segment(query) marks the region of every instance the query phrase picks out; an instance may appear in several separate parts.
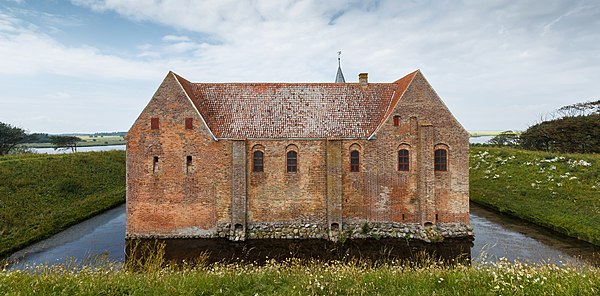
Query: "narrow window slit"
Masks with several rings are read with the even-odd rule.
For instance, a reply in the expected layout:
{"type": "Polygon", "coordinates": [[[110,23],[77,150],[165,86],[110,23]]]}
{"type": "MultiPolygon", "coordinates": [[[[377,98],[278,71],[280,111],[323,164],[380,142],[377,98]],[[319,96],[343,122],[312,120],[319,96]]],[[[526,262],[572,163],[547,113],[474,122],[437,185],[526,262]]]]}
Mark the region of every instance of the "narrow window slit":
{"type": "Polygon", "coordinates": [[[192,156],[189,156],[189,154],[186,158],[186,174],[189,174],[191,169],[192,163],[192,156]]]}
{"type": "Polygon", "coordinates": [[[153,173],[156,173],[158,170],[158,164],[159,158],[158,156],[154,156],[153,159],[153,173]]]}

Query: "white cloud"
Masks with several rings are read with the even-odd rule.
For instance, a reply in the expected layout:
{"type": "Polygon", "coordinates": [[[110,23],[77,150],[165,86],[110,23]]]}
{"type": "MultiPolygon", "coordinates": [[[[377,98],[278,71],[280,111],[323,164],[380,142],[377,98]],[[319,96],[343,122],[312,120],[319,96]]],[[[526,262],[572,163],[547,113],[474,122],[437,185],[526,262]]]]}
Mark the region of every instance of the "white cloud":
{"type": "Polygon", "coordinates": [[[90,46],[69,47],[59,43],[36,28],[32,28],[22,21],[8,14],[0,13],[0,57],[0,74],[15,75],[30,75],[43,73],[77,77],[81,76],[107,78],[148,79],[153,79],[157,76],[163,75],[164,70],[156,65],[138,61],[130,60],[102,53],[98,50],[90,46]]]}
{"type": "Polygon", "coordinates": [[[186,36],[180,35],[167,35],[163,37],[162,40],[166,42],[186,42],[190,41],[190,38],[186,36]]]}
{"type": "Polygon", "coordinates": [[[466,3],[448,2],[370,1],[290,1],[219,1],[71,0],[76,4],[103,14],[114,12],[130,20],[160,24],[174,29],[135,48],[136,58],[126,58],[108,54],[92,47],[63,45],[36,28],[10,15],[0,15],[0,56],[5,57],[0,59],[0,74],[17,73],[25,74],[48,73],[74,77],[85,76],[106,78],[159,80],[170,69],[193,81],[333,81],[337,67],[336,52],[342,50],[342,65],[347,81],[356,81],[356,73],[368,71],[370,81],[392,81],[420,67],[434,87],[467,129],[491,130],[522,129],[536,120],[540,114],[570,103],[598,97],[595,77],[600,77],[600,57],[596,48],[600,41],[600,5],[592,1],[555,1],[533,2],[478,1],[466,3]]]}

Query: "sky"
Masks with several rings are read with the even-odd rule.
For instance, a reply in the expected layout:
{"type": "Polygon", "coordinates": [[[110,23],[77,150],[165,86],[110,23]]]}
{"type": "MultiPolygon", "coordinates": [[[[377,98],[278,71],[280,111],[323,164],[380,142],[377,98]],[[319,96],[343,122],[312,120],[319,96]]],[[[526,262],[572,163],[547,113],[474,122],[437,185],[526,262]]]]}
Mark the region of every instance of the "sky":
{"type": "Polygon", "coordinates": [[[281,1],[89,0],[0,0],[0,121],[34,132],[55,133],[82,133],[127,131],[148,102],[168,72],[172,71],[193,82],[333,82],[337,69],[337,52],[342,51],[341,66],[347,82],[357,82],[359,72],[369,72],[369,82],[392,82],[417,69],[421,71],[461,124],[469,131],[523,130],[541,120],[561,106],[600,98],[600,1],[553,0],[521,1],[399,1],[352,1],[332,0],[281,1]]]}

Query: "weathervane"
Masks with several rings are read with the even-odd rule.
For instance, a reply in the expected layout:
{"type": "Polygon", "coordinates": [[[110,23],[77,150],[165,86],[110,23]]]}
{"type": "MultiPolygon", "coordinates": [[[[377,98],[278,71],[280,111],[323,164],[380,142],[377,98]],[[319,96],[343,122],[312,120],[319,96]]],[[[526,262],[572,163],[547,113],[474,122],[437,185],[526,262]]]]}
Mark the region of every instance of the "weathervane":
{"type": "Polygon", "coordinates": [[[340,59],[341,53],[343,52],[339,51],[337,52],[338,56],[338,66],[341,66],[340,59]]]}

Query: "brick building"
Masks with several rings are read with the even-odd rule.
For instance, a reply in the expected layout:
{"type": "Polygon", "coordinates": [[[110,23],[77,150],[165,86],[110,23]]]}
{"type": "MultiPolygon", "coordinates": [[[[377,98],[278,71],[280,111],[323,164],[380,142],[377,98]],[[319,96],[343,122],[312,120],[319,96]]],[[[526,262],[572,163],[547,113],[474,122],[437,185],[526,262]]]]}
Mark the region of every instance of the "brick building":
{"type": "Polygon", "coordinates": [[[469,221],[468,134],[447,108],[419,70],[390,83],[369,83],[366,73],[359,74],[359,83],[333,83],[192,83],[174,73],[169,73],[130,130],[127,139],[127,237],[132,238],[227,238],[234,241],[260,238],[283,239],[313,238],[335,240],[343,233],[348,238],[383,237],[414,238],[429,241],[436,238],[472,236],[469,221]]]}

